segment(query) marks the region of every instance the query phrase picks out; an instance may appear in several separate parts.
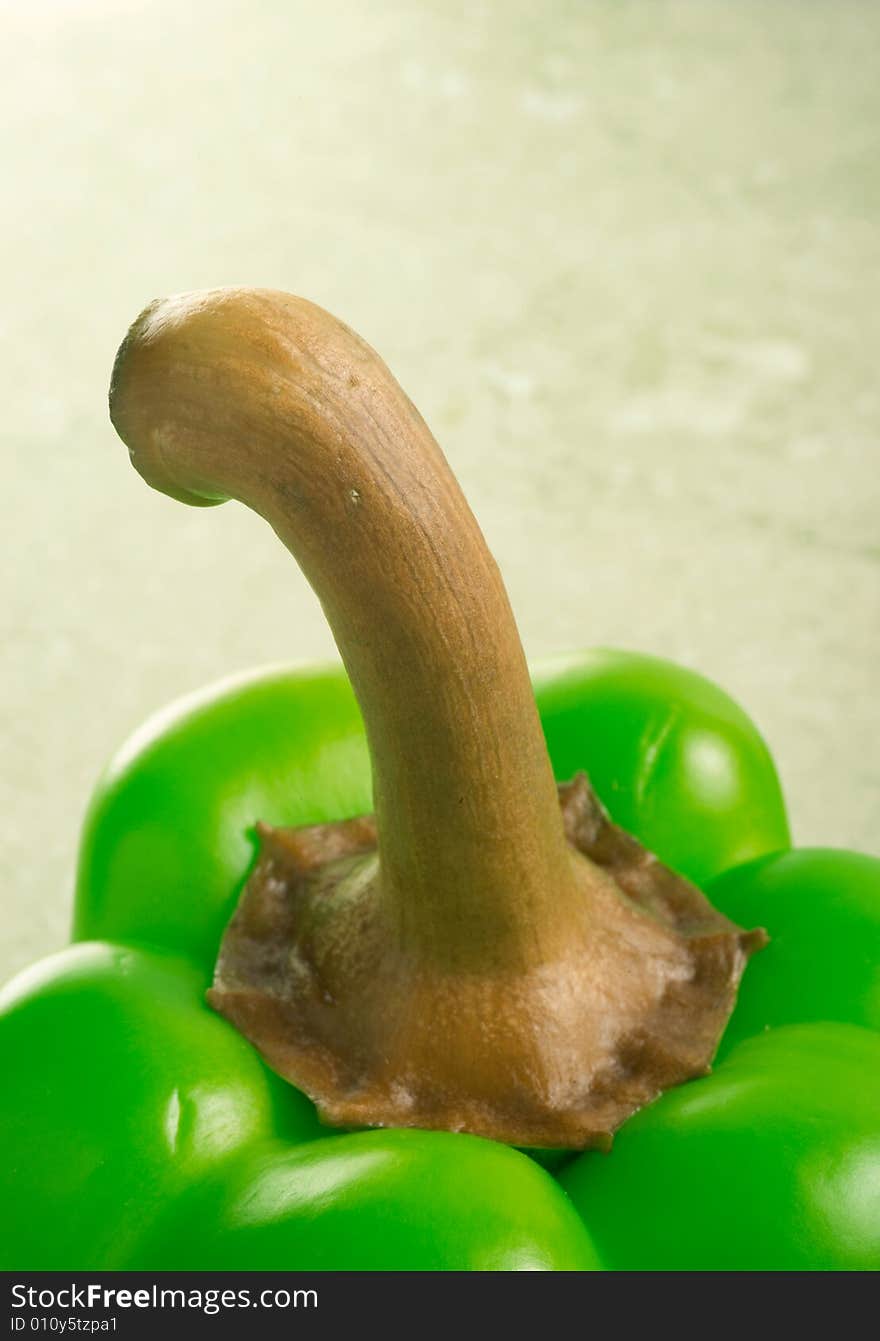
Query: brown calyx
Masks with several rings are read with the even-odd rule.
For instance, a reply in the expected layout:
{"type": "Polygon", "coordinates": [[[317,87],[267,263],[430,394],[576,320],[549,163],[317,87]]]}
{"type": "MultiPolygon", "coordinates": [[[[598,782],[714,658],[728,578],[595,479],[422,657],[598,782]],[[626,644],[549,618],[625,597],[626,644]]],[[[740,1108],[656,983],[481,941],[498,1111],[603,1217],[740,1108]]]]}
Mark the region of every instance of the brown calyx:
{"type": "Polygon", "coordinates": [[[224,940],[210,1001],[258,1046],[274,1067],[312,1096],[326,1121],[346,1125],[402,1125],[472,1131],[516,1144],[571,1147],[602,1145],[629,1113],[669,1086],[706,1071],[733,1003],[742,968],[762,933],[744,933],[714,911],[698,890],[665,868],[608,820],[583,778],[556,790],[516,627],[496,565],[438,446],[384,364],[357,336],[320,309],[288,294],[242,289],[190,294],[150,306],[134,324],[116,359],[110,413],[139,470],[153,486],[192,504],[238,498],[263,515],[294,554],[323,604],[363,713],[373,767],[375,816],[297,831],[263,829],[263,852],[224,940]]]}
{"type": "Polygon", "coordinates": [[[259,828],[261,854],[223,941],[209,1002],[256,1044],[272,1068],[317,1099],[323,1120],[337,1125],[404,1125],[468,1131],[521,1145],[604,1148],[624,1118],[668,1087],[705,1072],[735,1000],[737,984],[749,954],[766,943],[763,931],[743,932],[716,911],[695,886],[663,865],[629,834],[613,824],[582,773],[558,789],[561,813],[581,896],[581,913],[561,954],[522,973],[464,974],[413,961],[389,935],[384,916],[376,824],[373,816],[299,829],[259,828]]]}

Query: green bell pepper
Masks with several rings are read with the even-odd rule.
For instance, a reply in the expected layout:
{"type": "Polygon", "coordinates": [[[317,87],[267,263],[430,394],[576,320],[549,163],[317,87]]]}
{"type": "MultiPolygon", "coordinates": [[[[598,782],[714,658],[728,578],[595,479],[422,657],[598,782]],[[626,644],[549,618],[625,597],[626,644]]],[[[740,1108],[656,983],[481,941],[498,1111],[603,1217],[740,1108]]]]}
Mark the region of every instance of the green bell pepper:
{"type": "MultiPolygon", "coordinates": [[[[254,815],[279,823],[311,824],[365,811],[370,803],[369,757],[358,707],[344,672],[277,669],[235,678],[165,710],[139,730],[112,761],[91,802],[82,840],[75,908],[75,945],[20,974],[0,998],[0,1047],[12,1097],[0,1116],[3,1267],[39,1269],[256,1268],[593,1269],[602,1265],[587,1230],[548,1171],[502,1144],[459,1134],[399,1131],[328,1135],[305,1096],[273,1075],[247,1041],[203,1004],[220,936],[255,857],[254,815]]],[[[688,832],[700,833],[697,871],[704,878],[788,844],[786,819],[775,769],[755,727],[722,691],[695,674],[635,653],[601,650],[536,669],[535,691],[555,768],[563,776],[577,762],[601,781],[603,800],[669,859],[679,857],[688,832]]]]}
{"type": "MultiPolygon", "coordinates": [[[[772,761],[755,727],[721,690],[692,672],[634,652],[592,651],[534,669],[532,686],[553,775],[561,779],[585,769],[610,815],[668,866],[705,888],[726,917],[768,928],[771,942],[748,969],[713,1072],[623,1107],[612,1153],[513,1149],[538,1142],[494,1139],[402,1121],[392,1128],[331,1134],[302,1089],[281,1079],[237,1029],[204,1003],[225,926],[243,915],[263,844],[254,822],[337,834],[339,822],[367,812],[385,764],[358,655],[336,631],[356,690],[342,670],[271,670],[242,676],[183,701],[146,724],[114,759],[91,802],[82,839],[72,947],[24,972],[0,996],[0,1051],[10,1097],[0,1110],[2,1220],[0,1263],[6,1269],[393,1269],[862,1268],[880,1265],[880,976],[880,862],[846,853],[791,850],[783,800],[772,761]]],[[[166,424],[160,460],[134,463],[165,491],[189,501],[214,501],[200,465],[186,483],[173,472],[166,424]]],[[[715,953],[738,942],[736,928],[695,904],[715,953]]],[[[467,1031],[438,1040],[438,1049],[472,1046],[467,1031]]],[[[388,608],[384,631],[396,655],[403,655],[388,608]]],[[[370,505],[368,488],[351,488],[350,506],[370,505]]],[[[363,889],[373,857],[353,866],[363,889]]],[[[572,1146],[600,1145],[584,1126],[572,1146]]],[[[671,899],[691,899],[686,884],[674,884],[671,899]]],[[[650,918],[663,923],[666,905],[654,902],[650,918]]],[[[194,382],[171,388],[181,404],[194,382]]],[[[444,765],[429,752],[418,770],[444,765]]],[[[316,1085],[323,1119],[330,1104],[316,1085]]],[[[214,311],[210,294],[196,311],[214,311]]],[[[438,725],[425,708],[426,732],[438,725]]]]}

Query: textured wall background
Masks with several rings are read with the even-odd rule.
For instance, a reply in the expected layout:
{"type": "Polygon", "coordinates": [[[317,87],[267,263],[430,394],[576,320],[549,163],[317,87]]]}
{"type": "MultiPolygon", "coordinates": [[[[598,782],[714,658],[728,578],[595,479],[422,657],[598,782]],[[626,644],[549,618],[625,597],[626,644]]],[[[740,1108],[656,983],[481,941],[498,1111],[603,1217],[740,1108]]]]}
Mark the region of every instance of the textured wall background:
{"type": "Polygon", "coordinates": [[[297,290],[337,312],[381,351],[436,431],[501,563],[530,657],[597,643],[626,645],[679,659],[721,681],[753,714],[776,752],[799,841],[879,848],[880,407],[876,371],[880,332],[880,90],[876,62],[880,6],[856,0],[623,1],[501,0],[466,7],[385,0],[197,0],[185,6],[146,0],[6,0],[0,7],[5,68],[0,87],[3,183],[2,407],[4,586],[2,607],[1,976],[66,939],[77,832],[89,790],[105,759],[150,710],[214,677],[261,661],[329,659],[335,652],[315,599],[267,527],[238,507],[193,512],[147,491],[106,421],[105,392],[114,351],[130,319],[155,294],[231,282],[297,290]]]}

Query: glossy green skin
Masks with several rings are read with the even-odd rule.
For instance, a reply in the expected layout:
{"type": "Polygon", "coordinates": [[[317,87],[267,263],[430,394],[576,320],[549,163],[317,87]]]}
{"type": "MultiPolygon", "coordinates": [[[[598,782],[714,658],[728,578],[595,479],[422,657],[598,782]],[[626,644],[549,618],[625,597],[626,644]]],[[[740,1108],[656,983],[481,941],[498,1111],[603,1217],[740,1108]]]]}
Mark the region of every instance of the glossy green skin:
{"type": "Polygon", "coordinates": [[[241,676],[180,701],[149,721],[119,752],[93,796],[81,843],[74,922],[74,938],[136,941],[163,946],[188,957],[209,979],[222,933],[234,907],[256,850],[253,828],[257,819],[273,824],[310,824],[370,811],[371,802],[369,758],[360,715],[346,677],[339,671],[308,673],[279,670],[241,676]]]}
{"type": "Polygon", "coordinates": [[[717,686],[696,673],[652,656],[600,650],[539,667],[535,680],[536,696],[556,777],[562,781],[584,768],[615,821],[641,840],[661,860],[702,887],[721,872],[758,856],[789,847],[790,837],[778,777],[765,744],[748,716],[717,686]]]}
{"type": "MultiPolygon", "coordinates": [[[[0,1065],[17,1080],[0,1135],[7,1155],[0,1265],[9,1267],[552,1268],[688,1265],[722,1266],[740,1256],[824,1266],[863,1262],[874,1250],[877,1227],[845,1161],[868,1179],[878,1115],[860,1095],[875,1036],[854,1028],[846,1047],[817,1023],[744,1043],[712,1077],[671,1092],[625,1126],[610,1157],[586,1154],[551,1175],[517,1152],[471,1137],[423,1132],[380,1132],[327,1136],[304,1097],[269,1075],[250,1046],[201,1004],[219,939],[254,857],[253,823],[302,824],[340,818],[370,809],[369,762],[359,713],[343,673],[278,671],[249,675],[177,705],[143,728],[115,760],[91,803],[81,851],[74,935],[115,944],[75,947],[14,984],[0,1019],[0,1065]],[[712,1190],[719,1168],[735,1221],[712,1190]],[[806,1239],[798,1224],[804,1205],[814,1208],[806,1239]],[[825,1238],[815,1227],[833,1202],[825,1238]],[[558,1183],[569,1191],[584,1219],[577,1218],[558,1183]]],[[[746,923],[772,922],[753,874],[793,859],[775,768],[755,728],[722,691],[690,672],[635,653],[596,652],[543,668],[535,677],[537,699],[557,778],[586,769],[613,816],[668,862],[703,884],[716,879],[725,910],[744,900],[746,923]]],[[[865,975],[834,998],[801,990],[795,1019],[868,1019],[865,975]]],[[[749,997],[751,965],[734,1024],[742,1037],[793,1017],[772,1010],[774,974],[749,997]]],[[[850,913],[880,904],[876,870],[861,867],[844,902],[850,913]]],[[[783,932],[761,958],[798,980],[783,932]]]]}
{"type": "Polygon", "coordinates": [[[880,1031],[880,859],[834,849],[800,849],[763,858],[730,872],[710,884],[706,892],[716,907],[743,926],[762,924],[771,936],[770,947],[748,967],[748,990],[743,991],[724,1036],[720,1056],[739,1041],[776,1025],[814,1021],[841,1021],[880,1031]]]}
{"type": "Polygon", "coordinates": [[[466,1135],[400,1130],[339,1135],[293,1148],[277,1144],[248,1150],[174,1206],[132,1259],[132,1267],[147,1269],[238,1269],[367,1270],[595,1270],[601,1265],[582,1223],[562,1190],[531,1159],[507,1147],[466,1135]]]}
{"type": "Polygon", "coordinates": [[[560,1180],[585,1218],[603,1263],[612,1270],[865,1270],[880,1267],[880,1037],[875,1032],[837,1023],[782,1027],[741,1043],[709,1078],[671,1090],[630,1120],[617,1135],[611,1156],[581,1155],[561,1173],[560,1180]]]}
{"type": "Polygon", "coordinates": [[[98,1265],[118,1266],[144,1228],[168,1202],[244,1144],[278,1132],[297,1142],[322,1134],[312,1104],[269,1072],[254,1049],[205,1006],[200,975],[193,968],[170,957],[104,943],[78,945],[39,963],[9,984],[0,996],[0,1056],[10,1098],[0,1106],[0,1206],[0,1268],[85,1269],[98,1265]]]}
{"type": "Polygon", "coordinates": [[[616,1138],[611,1158],[582,1155],[563,1170],[561,1179],[589,1225],[603,1262],[611,1269],[878,1269],[880,1260],[880,860],[838,850],[806,849],[772,854],[731,870],[710,884],[707,892],[717,907],[744,926],[764,924],[772,939],[749,965],[711,1077],[671,1091],[630,1120],[616,1138]]]}
{"type": "Polygon", "coordinates": [[[12,1099],[0,1109],[0,1269],[57,1270],[176,1268],[463,1268],[593,1270],[598,1261],[584,1226],[557,1184],[527,1156],[488,1141],[428,1132],[380,1132],[328,1137],[308,1099],[270,1073],[249,1043],[204,1005],[199,971],[169,956],[105,943],[83,943],[42,962],[9,984],[0,998],[0,1052],[12,1099]]]}

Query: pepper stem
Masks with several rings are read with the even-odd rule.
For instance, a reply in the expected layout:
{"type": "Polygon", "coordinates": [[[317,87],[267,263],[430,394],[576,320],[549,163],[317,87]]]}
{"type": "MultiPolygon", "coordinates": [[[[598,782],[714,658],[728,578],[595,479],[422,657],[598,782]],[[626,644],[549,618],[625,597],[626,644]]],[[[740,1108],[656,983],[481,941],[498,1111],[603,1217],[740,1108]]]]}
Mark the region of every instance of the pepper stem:
{"type": "Polygon", "coordinates": [[[225,941],[211,1000],[256,1041],[274,1065],[314,1095],[328,1121],[462,1127],[526,1144],[600,1144],[617,1121],[667,1083],[704,1069],[733,1000],[748,948],[738,930],[710,910],[695,889],[688,919],[669,911],[670,926],[641,910],[573,835],[558,796],[515,623],[497,567],[444,457],[421,417],[373,350],[342,323],[305,300],[268,290],[220,289],[155,302],[136,320],[117,356],[111,387],[111,418],[146,482],[183,501],[200,504],[236,498],[264,516],[295,557],[322,603],[363,713],[373,768],[375,825],[337,825],[291,837],[266,833],[264,855],[225,941]],[[691,972],[695,945],[708,928],[730,940],[703,1023],[672,1040],[668,1018],[670,983],[691,972]]]}

